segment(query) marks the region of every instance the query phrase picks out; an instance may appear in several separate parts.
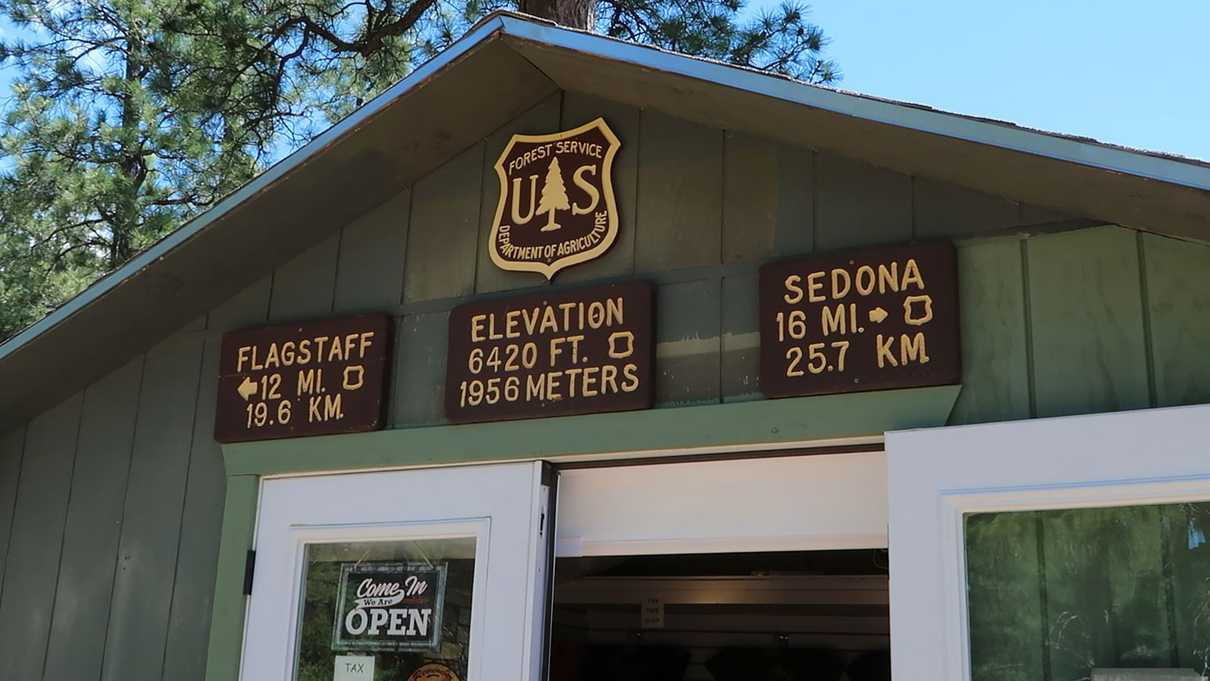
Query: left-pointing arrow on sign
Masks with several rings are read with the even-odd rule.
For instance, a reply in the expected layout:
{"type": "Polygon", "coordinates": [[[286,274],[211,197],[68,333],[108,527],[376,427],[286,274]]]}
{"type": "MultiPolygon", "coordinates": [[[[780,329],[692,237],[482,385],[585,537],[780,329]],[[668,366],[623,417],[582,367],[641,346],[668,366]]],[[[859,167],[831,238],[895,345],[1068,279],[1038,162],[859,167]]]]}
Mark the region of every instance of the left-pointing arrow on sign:
{"type": "Polygon", "coordinates": [[[253,381],[248,377],[245,377],[237,389],[238,394],[247,402],[257,391],[257,383],[253,381]]]}

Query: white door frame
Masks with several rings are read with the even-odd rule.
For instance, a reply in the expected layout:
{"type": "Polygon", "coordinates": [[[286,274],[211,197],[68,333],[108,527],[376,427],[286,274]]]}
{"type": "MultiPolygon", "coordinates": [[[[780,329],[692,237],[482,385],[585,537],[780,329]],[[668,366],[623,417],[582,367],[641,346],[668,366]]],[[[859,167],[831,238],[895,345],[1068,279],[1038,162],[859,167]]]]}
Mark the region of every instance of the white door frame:
{"type": "Polygon", "coordinates": [[[536,681],[540,669],[546,592],[549,498],[541,461],[508,464],[262,479],[256,534],[256,570],[246,620],[240,677],[248,681],[293,681],[307,544],[340,542],[472,537],[476,540],[468,681],[536,681]]]}
{"type": "Polygon", "coordinates": [[[1178,503],[1210,500],[1210,405],[1203,405],[980,425],[893,432],[887,434],[890,535],[891,640],[894,678],[939,681],[971,681],[963,517],[969,513],[1178,503]]]}
{"type": "Polygon", "coordinates": [[[846,453],[679,461],[642,464],[571,468],[560,471],[558,520],[556,524],[556,555],[562,557],[887,548],[886,460],[881,450],[846,453]]]}

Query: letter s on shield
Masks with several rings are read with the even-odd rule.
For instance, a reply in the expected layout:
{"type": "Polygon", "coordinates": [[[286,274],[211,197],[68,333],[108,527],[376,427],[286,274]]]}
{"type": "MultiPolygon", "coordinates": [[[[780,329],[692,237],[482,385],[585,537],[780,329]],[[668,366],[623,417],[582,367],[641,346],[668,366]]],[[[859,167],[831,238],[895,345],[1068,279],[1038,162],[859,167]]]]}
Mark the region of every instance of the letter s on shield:
{"type": "Polygon", "coordinates": [[[571,130],[545,135],[513,135],[494,165],[498,177],[500,194],[494,217],[488,248],[492,261],[503,270],[540,273],[549,280],[562,268],[592,260],[604,254],[616,241],[619,225],[618,211],[613,186],[613,162],[622,144],[603,119],[599,118],[571,130]]]}

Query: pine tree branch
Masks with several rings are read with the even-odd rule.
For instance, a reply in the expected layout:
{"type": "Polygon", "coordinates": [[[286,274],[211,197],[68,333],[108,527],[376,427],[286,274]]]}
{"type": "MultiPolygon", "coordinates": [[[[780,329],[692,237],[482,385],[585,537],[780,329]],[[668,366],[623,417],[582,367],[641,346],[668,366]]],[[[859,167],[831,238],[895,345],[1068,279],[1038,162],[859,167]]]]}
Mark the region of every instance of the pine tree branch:
{"type": "Polygon", "coordinates": [[[73,230],[88,226],[101,224],[106,221],[102,218],[88,219],[56,228],[46,235],[30,245],[28,249],[31,253],[35,252],[57,237],[73,230]]]}

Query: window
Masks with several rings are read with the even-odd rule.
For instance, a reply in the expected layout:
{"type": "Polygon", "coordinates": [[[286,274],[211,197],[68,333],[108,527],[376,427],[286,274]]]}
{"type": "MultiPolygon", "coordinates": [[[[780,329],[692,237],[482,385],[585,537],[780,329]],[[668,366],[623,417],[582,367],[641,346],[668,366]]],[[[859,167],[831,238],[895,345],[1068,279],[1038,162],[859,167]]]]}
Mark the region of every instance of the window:
{"type": "Polygon", "coordinates": [[[1210,557],[1204,544],[1210,503],[1210,476],[1205,443],[1210,406],[1196,406],[887,433],[892,665],[895,678],[937,681],[1121,681],[1201,679],[1207,647],[1205,601],[1210,557]]]}
{"type": "Polygon", "coordinates": [[[1210,549],[1205,532],[1210,531],[1210,502],[1161,505],[969,514],[964,523],[970,632],[971,673],[973,681],[1073,681],[1132,677],[1126,670],[1165,668],[1185,670],[1167,678],[1199,678],[1210,672],[1210,549]]]}
{"type": "Polygon", "coordinates": [[[328,681],[346,669],[360,671],[368,678],[408,679],[424,667],[450,670],[458,680],[467,678],[476,538],[460,538],[382,542],[347,542],[307,545],[305,593],[301,617],[297,671],[297,681],[328,681]]]}

